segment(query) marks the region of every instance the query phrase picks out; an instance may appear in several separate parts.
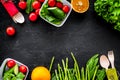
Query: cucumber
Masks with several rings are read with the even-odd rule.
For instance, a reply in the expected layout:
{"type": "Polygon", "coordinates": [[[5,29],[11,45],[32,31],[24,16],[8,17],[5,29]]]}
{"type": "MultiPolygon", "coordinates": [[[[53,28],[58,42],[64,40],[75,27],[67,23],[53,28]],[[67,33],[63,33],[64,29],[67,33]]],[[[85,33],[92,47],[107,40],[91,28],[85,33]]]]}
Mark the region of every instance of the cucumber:
{"type": "Polygon", "coordinates": [[[48,11],[49,11],[57,18],[61,20],[63,20],[64,19],[66,15],[62,10],[57,7],[51,7],[46,9],[48,9],[48,11]]]}
{"type": "Polygon", "coordinates": [[[14,67],[14,74],[17,75],[19,71],[18,69],[18,65],[16,64],[14,67]]]}

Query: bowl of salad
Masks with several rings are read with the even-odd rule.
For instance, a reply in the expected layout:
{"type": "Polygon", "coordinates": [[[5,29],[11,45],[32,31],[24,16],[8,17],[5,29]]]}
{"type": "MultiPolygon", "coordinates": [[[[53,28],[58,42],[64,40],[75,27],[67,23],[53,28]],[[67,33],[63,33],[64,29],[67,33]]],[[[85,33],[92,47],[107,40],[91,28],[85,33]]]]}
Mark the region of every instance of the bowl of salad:
{"type": "Polygon", "coordinates": [[[16,60],[9,58],[8,58],[4,60],[0,68],[0,80],[26,80],[26,78],[28,74],[29,70],[27,66],[20,62],[16,60]]]}
{"type": "Polygon", "coordinates": [[[45,1],[42,6],[40,12],[40,17],[47,22],[53,25],[53,26],[60,27],[64,24],[70,14],[72,10],[71,4],[67,1],[65,0],[45,0],[45,1]]]}

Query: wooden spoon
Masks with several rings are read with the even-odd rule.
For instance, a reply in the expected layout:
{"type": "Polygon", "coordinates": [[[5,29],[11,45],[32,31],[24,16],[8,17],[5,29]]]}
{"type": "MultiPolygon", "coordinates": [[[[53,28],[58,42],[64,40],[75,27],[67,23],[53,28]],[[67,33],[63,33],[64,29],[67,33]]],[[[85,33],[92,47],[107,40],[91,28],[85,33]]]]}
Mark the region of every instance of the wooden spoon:
{"type": "Polygon", "coordinates": [[[103,54],[100,58],[100,64],[103,68],[108,69],[108,68],[110,64],[108,58],[104,55],[103,54]]]}
{"type": "Polygon", "coordinates": [[[83,13],[87,11],[89,7],[89,0],[71,0],[71,4],[74,11],[79,13],[83,13]]]}

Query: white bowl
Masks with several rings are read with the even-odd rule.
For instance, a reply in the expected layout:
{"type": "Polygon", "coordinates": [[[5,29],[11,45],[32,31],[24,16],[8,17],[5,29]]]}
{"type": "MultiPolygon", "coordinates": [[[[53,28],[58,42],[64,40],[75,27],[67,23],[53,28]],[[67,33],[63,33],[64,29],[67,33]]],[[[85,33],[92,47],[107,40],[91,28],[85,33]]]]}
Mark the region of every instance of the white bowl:
{"type": "Polygon", "coordinates": [[[68,5],[70,9],[65,18],[61,23],[62,24],[56,25],[58,24],[54,24],[50,22],[43,17],[41,15],[41,10],[42,10],[44,5],[49,1],[47,0],[45,0],[45,1],[42,6],[40,12],[40,16],[42,19],[56,27],[61,27],[65,22],[70,14],[72,10],[71,4],[67,1],[66,0],[62,0],[60,1],[64,4],[62,5],[68,5]]]}
{"type": "Polygon", "coordinates": [[[26,72],[24,80],[26,80],[27,76],[28,76],[29,70],[27,66],[20,62],[14,59],[10,58],[6,58],[3,62],[0,68],[0,80],[4,80],[2,79],[3,77],[3,72],[5,68],[5,66],[8,60],[13,60],[17,63],[15,64],[18,64],[18,66],[23,65],[27,68],[27,72],[26,72]]]}

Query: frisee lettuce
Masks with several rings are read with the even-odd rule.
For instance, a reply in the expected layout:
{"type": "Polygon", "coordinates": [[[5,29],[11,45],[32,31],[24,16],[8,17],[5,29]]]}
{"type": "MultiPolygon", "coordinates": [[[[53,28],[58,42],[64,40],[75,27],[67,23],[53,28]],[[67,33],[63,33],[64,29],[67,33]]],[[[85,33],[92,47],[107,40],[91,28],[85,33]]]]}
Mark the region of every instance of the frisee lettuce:
{"type": "Polygon", "coordinates": [[[119,32],[120,30],[120,1],[118,0],[96,0],[94,4],[94,8],[98,15],[100,16],[108,22],[114,25],[114,29],[118,30],[119,32]]]}

